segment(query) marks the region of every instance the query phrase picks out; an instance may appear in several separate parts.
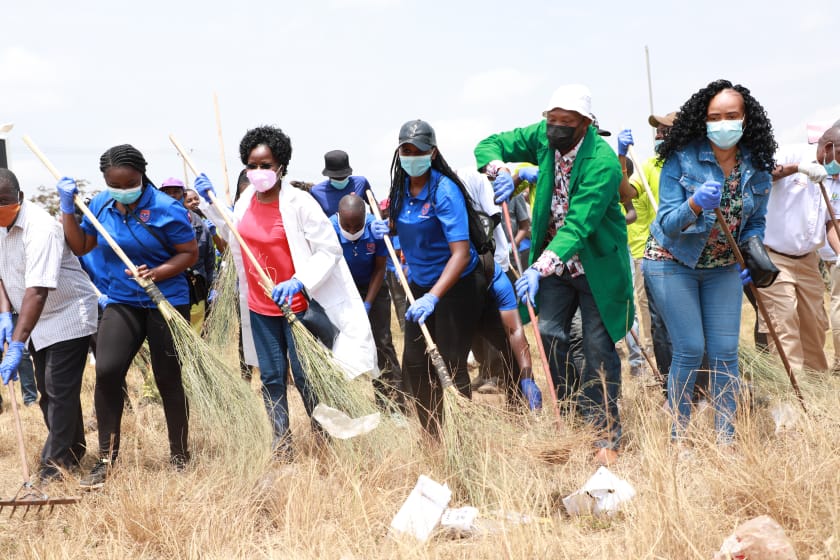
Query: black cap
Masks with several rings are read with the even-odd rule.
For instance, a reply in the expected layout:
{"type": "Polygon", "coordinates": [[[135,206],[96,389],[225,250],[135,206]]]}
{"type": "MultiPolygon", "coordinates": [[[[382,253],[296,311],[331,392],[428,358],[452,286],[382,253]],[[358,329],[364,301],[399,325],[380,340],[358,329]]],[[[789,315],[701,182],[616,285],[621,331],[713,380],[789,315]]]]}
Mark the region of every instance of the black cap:
{"type": "Polygon", "coordinates": [[[594,118],[592,124],[596,129],[597,134],[600,136],[605,137],[611,136],[611,132],[600,128],[597,118],[594,118]]]}
{"type": "Polygon", "coordinates": [[[427,151],[436,146],[436,139],[434,129],[426,122],[419,119],[407,122],[401,127],[399,134],[399,145],[410,143],[422,151],[427,151]]]}
{"type": "Polygon", "coordinates": [[[349,164],[349,157],[347,153],[341,150],[333,150],[326,153],[324,157],[325,163],[325,167],[322,173],[325,176],[332,178],[344,178],[350,176],[352,173],[352,169],[349,164]]]}

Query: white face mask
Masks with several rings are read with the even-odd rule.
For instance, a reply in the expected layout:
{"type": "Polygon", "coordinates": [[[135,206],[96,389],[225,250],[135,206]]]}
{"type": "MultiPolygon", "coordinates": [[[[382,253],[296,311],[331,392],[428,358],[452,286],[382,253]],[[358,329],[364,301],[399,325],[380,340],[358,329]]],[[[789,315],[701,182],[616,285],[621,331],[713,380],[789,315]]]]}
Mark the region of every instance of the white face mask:
{"type": "Polygon", "coordinates": [[[343,229],[339,223],[339,229],[343,237],[349,241],[356,241],[364,234],[365,228],[360,229],[357,233],[350,233],[343,229]]]}

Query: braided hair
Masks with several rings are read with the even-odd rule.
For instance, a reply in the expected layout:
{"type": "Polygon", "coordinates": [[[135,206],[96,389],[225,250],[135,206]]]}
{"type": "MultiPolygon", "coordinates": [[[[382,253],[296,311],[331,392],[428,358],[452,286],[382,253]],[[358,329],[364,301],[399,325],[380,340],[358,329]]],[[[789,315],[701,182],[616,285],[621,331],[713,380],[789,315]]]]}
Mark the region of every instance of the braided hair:
{"type": "Polygon", "coordinates": [[[240,158],[243,165],[247,165],[249,156],[253,149],[260,145],[266,145],[271,152],[274,159],[278,165],[282,167],[280,175],[285,177],[292,153],[291,139],[280,128],[272,126],[261,126],[248,130],[240,142],[240,158]]]}
{"type": "Polygon", "coordinates": [[[100,158],[100,171],[104,173],[108,169],[112,167],[129,167],[141,173],[145,187],[146,184],[154,185],[146,174],[146,169],[147,163],[140,151],[128,144],[121,144],[113,147],[104,152],[100,158]]]}
{"type": "Polygon", "coordinates": [[[712,98],[722,91],[727,89],[736,91],[743,97],[745,109],[745,124],[742,137],[739,144],[749,150],[756,168],[770,172],[775,165],[774,156],[778,146],[774,138],[772,126],[765,110],[751,94],[747,88],[739,84],[734,85],[728,80],[721,79],[712,82],[692,95],[680,109],[673,126],[659,148],[659,156],[663,161],[686,146],[698,140],[706,138],[706,123],[708,106],[712,98]]]}
{"type": "MultiPolygon", "coordinates": [[[[395,151],[392,160],[390,173],[391,179],[391,186],[389,195],[390,203],[390,209],[389,214],[395,223],[405,199],[406,185],[409,176],[401,166],[398,147],[395,151]]],[[[465,200],[468,216],[471,220],[476,219],[474,204],[464,184],[458,176],[451,168],[438,150],[436,157],[432,159],[431,168],[436,170],[451,180],[458,188],[465,200]]]]}

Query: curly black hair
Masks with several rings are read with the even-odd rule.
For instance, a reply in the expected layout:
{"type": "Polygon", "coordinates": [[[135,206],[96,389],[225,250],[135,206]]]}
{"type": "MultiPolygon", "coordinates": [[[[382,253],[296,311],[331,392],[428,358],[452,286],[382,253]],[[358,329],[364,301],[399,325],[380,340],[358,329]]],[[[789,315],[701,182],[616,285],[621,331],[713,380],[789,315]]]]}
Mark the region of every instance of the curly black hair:
{"type": "Polygon", "coordinates": [[[248,159],[250,154],[253,149],[262,144],[266,145],[269,149],[278,165],[282,166],[282,171],[281,176],[285,176],[292,153],[291,139],[279,128],[267,125],[261,126],[248,130],[240,142],[240,158],[243,164],[247,165],[248,159]]]}
{"type": "Polygon", "coordinates": [[[743,97],[745,106],[745,115],[744,132],[739,144],[750,152],[755,168],[770,172],[775,165],[774,156],[778,146],[774,138],[772,126],[765,110],[751,94],[747,88],[739,84],[735,85],[723,78],[712,82],[692,95],[682,106],[672,128],[659,148],[659,157],[664,161],[676,152],[695,141],[706,138],[707,133],[706,124],[708,106],[712,98],[723,90],[730,89],[738,92],[743,97]]]}

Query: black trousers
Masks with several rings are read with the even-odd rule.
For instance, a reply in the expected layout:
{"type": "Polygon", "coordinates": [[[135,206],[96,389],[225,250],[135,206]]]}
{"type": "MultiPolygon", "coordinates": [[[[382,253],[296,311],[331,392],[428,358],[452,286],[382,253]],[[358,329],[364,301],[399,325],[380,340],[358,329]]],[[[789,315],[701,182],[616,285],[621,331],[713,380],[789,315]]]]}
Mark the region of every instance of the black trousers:
{"type": "MultiPolygon", "coordinates": [[[[377,352],[377,361],[381,374],[379,378],[373,380],[373,385],[377,392],[377,400],[380,407],[384,409],[388,408],[389,404],[381,401],[384,396],[400,408],[403,401],[403,375],[392,340],[391,325],[391,302],[387,286],[383,283],[376,297],[373,302],[368,316],[377,352]]],[[[368,286],[356,286],[363,300],[367,298],[368,286]]]]}
{"type": "Polygon", "coordinates": [[[386,269],[385,281],[389,294],[390,298],[393,302],[399,325],[402,332],[405,330],[405,312],[407,308],[407,302],[405,293],[401,284],[395,272],[390,271],[386,269]]]}
{"type": "MultiPolygon", "coordinates": [[[[144,340],[148,338],[152,368],[157,386],[161,395],[169,438],[170,456],[174,458],[188,458],[188,406],[182,383],[180,365],[169,328],[158,310],[137,307],[121,304],[109,304],[104,311],[99,327],[96,361],[96,383],[94,396],[98,425],[99,454],[106,458],[114,435],[112,460],[116,459],[120,446],[120,428],[124,402],[123,384],[132,361],[144,340]]],[[[189,321],[189,304],[175,307],[180,315],[189,321]]]]}
{"type": "Polygon", "coordinates": [[[30,352],[34,361],[36,385],[41,395],[39,403],[48,431],[48,435],[41,454],[41,466],[54,466],[68,469],[78,465],[86,449],[80,394],[90,337],[83,337],[59,342],[37,351],[30,345],[30,352]]]}
{"type": "MultiPolygon", "coordinates": [[[[441,298],[434,311],[425,322],[457,388],[464,396],[471,397],[470,380],[467,368],[467,358],[472,340],[478,327],[479,316],[482,311],[487,284],[480,264],[470,273],[463,277],[441,298]]],[[[437,374],[426,352],[425,340],[417,323],[406,320],[403,359],[404,384],[407,392],[413,397],[421,423],[430,434],[438,435],[443,393],[437,374]]],[[[412,283],[410,287],[415,299],[428,292],[432,287],[422,287],[412,283]]]]}
{"type": "Polygon", "coordinates": [[[486,291],[477,332],[472,344],[473,354],[480,363],[482,372],[487,368],[488,376],[499,373],[508,404],[514,404],[519,399],[520,391],[519,387],[520,371],[503,324],[497,302],[490,291],[486,291]]]}

